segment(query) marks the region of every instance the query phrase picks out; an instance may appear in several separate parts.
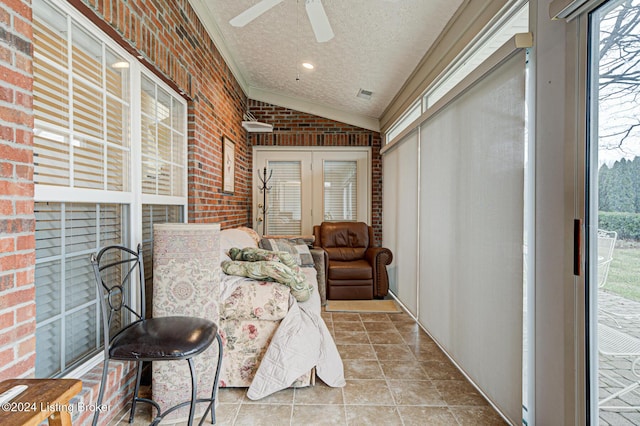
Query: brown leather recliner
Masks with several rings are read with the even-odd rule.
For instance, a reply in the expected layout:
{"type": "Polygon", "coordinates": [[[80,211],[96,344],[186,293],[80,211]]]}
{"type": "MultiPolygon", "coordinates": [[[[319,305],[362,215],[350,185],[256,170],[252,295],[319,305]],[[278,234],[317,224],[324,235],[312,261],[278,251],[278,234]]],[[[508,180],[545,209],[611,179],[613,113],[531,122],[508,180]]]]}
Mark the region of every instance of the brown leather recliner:
{"type": "Polygon", "coordinates": [[[388,248],[372,247],[374,241],[373,228],[362,222],[324,222],[320,225],[314,226],[315,246],[324,249],[326,253],[326,260],[325,264],[326,272],[327,299],[338,300],[382,298],[388,294],[388,277],[386,266],[392,262],[392,253],[388,248]]]}

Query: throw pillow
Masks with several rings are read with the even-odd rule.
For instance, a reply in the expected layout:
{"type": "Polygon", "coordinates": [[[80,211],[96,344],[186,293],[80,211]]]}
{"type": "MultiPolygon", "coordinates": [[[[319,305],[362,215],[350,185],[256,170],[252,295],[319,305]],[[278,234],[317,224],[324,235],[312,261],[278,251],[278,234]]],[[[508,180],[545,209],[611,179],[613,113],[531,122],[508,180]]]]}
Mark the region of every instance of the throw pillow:
{"type": "Polygon", "coordinates": [[[291,239],[281,238],[264,238],[259,242],[259,247],[271,251],[283,251],[291,254],[294,258],[299,266],[308,267],[313,267],[314,263],[313,258],[304,240],[300,238],[291,239]]]}

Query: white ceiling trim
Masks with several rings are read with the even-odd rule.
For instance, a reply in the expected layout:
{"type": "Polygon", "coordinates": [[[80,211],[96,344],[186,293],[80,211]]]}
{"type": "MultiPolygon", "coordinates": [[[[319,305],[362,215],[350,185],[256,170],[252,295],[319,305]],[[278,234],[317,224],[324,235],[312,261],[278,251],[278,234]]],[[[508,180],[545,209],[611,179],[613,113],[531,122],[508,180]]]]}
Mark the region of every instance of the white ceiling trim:
{"type": "Polygon", "coordinates": [[[275,105],[318,116],[370,130],[380,132],[380,123],[378,119],[333,108],[323,105],[311,102],[303,99],[275,93],[254,87],[249,87],[247,93],[249,98],[255,100],[275,105]]]}
{"type": "Polygon", "coordinates": [[[213,16],[215,12],[209,8],[209,3],[205,0],[188,0],[223,58],[248,98],[267,103],[341,122],[374,131],[380,132],[380,124],[378,119],[337,109],[307,101],[303,99],[274,93],[255,87],[250,86],[234,60],[227,46],[223,36],[213,16]]]}

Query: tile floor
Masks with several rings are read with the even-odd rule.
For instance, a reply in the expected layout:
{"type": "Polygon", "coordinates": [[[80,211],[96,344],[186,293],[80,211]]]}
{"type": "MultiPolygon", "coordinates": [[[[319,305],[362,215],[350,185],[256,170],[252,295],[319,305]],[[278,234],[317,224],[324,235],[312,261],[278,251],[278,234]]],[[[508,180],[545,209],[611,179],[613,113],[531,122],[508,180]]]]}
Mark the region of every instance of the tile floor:
{"type": "MultiPolygon", "coordinates": [[[[379,314],[331,313],[323,312],[323,318],[332,332],[343,360],[347,385],[343,388],[330,388],[318,380],[314,387],[283,390],[259,401],[251,401],[245,397],[246,389],[225,388],[219,391],[219,403],[216,413],[218,426],[236,425],[405,425],[506,425],[500,416],[450,362],[428,335],[406,314],[379,314]]],[[[148,410],[140,409],[134,425],[149,424],[148,410]]],[[[128,425],[126,414],[112,425],[128,425]]]]}

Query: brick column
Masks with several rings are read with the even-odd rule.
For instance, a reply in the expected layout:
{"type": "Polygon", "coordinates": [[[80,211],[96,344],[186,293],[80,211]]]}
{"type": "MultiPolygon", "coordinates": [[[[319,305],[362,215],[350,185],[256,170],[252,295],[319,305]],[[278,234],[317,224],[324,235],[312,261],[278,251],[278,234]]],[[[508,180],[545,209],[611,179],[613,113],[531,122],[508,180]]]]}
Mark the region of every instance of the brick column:
{"type": "Polygon", "coordinates": [[[32,51],[31,1],[9,0],[0,0],[0,380],[12,377],[27,377],[33,375],[35,368],[35,290],[34,281],[35,259],[35,238],[33,166],[32,51]]]}

